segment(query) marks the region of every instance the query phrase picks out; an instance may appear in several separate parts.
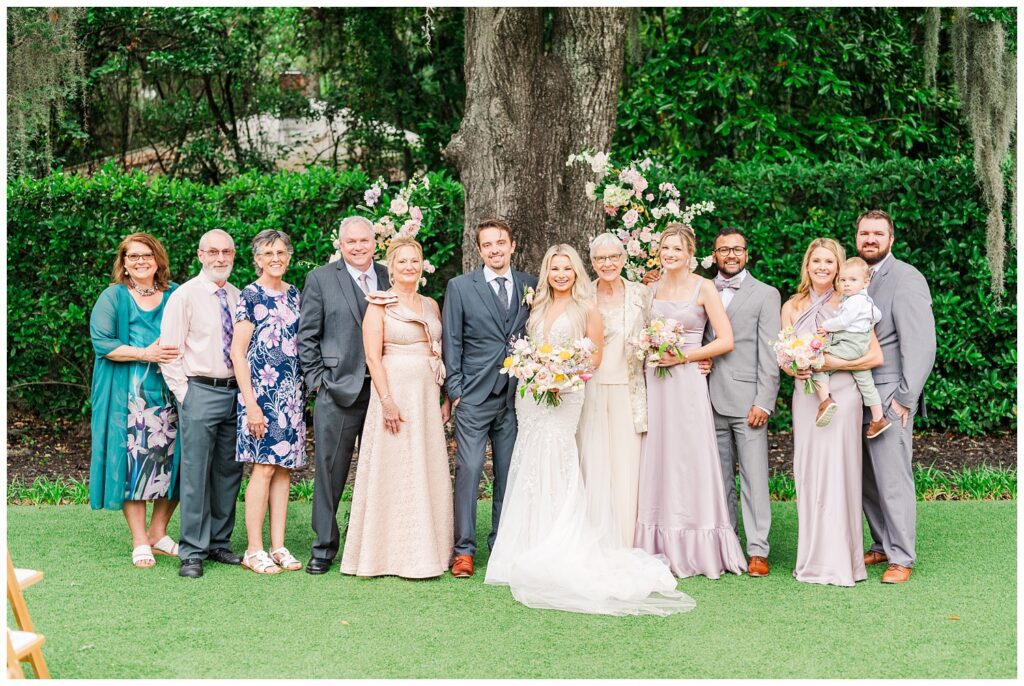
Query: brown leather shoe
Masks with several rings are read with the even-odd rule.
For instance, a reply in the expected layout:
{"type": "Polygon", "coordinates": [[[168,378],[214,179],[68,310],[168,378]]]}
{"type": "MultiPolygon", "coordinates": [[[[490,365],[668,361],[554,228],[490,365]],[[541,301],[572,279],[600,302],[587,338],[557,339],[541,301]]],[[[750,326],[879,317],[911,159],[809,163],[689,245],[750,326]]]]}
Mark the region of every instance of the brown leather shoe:
{"type": "Polygon", "coordinates": [[[891,422],[887,419],[883,417],[882,419],[870,421],[866,434],[867,439],[871,439],[875,438],[891,427],[891,422]]]}
{"type": "Polygon", "coordinates": [[[820,403],[816,417],[815,425],[819,427],[824,427],[828,425],[838,410],[838,406],[829,395],[825,400],[820,403]]]}
{"type": "Polygon", "coordinates": [[[871,565],[880,564],[888,562],[888,558],[884,553],[872,550],[870,550],[864,554],[864,563],[869,566],[871,565]]]}
{"type": "Polygon", "coordinates": [[[460,578],[467,578],[473,576],[473,557],[470,555],[457,555],[454,560],[451,571],[453,577],[460,578]]]}
{"type": "Polygon", "coordinates": [[[759,556],[750,556],[748,564],[748,574],[752,577],[763,577],[768,575],[770,571],[770,567],[766,558],[759,556]]]}
{"type": "Polygon", "coordinates": [[[887,569],[883,574],[881,579],[882,583],[891,584],[903,583],[909,581],[912,572],[912,568],[906,567],[896,564],[890,564],[887,569]]]}

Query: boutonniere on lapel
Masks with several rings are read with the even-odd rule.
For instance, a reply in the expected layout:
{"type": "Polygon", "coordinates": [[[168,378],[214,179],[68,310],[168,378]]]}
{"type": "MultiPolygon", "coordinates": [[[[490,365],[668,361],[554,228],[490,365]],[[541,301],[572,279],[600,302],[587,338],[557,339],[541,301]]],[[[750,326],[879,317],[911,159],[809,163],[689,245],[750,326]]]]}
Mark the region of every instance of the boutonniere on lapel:
{"type": "Polygon", "coordinates": [[[528,307],[532,306],[534,300],[535,292],[534,288],[530,287],[529,285],[525,285],[523,289],[523,294],[521,304],[528,307]]]}

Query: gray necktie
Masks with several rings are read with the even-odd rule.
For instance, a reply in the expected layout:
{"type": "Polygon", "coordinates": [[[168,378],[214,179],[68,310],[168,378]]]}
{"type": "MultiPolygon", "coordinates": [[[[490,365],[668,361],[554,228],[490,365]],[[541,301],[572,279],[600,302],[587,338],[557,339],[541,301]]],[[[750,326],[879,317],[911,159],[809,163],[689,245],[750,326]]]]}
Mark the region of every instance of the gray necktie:
{"type": "Polygon", "coordinates": [[[499,299],[502,311],[503,314],[507,316],[509,310],[508,297],[506,287],[507,277],[498,277],[494,280],[498,283],[498,289],[499,299]]]}
{"type": "Polygon", "coordinates": [[[359,276],[359,280],[361,288],[365,294],[369,294],[368,274],[364,273],[359,276]]]}

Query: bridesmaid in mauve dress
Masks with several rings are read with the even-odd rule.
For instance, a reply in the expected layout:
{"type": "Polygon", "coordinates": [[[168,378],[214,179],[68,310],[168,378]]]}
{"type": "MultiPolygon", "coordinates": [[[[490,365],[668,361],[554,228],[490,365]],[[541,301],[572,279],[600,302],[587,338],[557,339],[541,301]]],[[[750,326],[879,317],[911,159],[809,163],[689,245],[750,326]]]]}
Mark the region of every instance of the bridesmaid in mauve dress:
{"type": "Polygon", "coordinates": [[[441,357],[441,320],[436,302],[415,292],[422,272],[422,248],[410,238],[394,239],[388,252],[388,266],[393,286],[390,292],[373,291],[366,297],[371,305],[364,320],[364,340],[373,386],[360,446],[349,524],[341,564],[341,572],[358,576],[391,575],[417,579],[441,576],[449,567],[454,541],[452,486],[443,426],[451,412],[447,398],[441,403],[441,387],[445,372],[441,357]]]}
{"type": "MultiPolygon", "coordinates": [[[[815,420],[819,402],[815,394],[805,394],[801,380],[796,381],[793,398],[794,473],[797,493],[798,546],[794,577],[803,582],[849,586],[867,578],[863,557],[863,527],[861,518],[862,440],[862,400],[851,373],[837,372],[831,376],[830,390],[840,409],[827,427],[816,427],[815,420]]],[[[782,307],[782,327],[792,324],[797,333],[813,334],[825,319],[835,315],[840,299],[833,286],[839,267],[845,259],[842,247],[831,239],[816,239],[805,253],[799,291],[782,307]]],[[[877,340],[871,347],[880,356],[877,340]]]]}
{"type": "Polygon", "coordinates": [[[634,544],[650,553],[666,555],[677,578],[701,575],[716,579],[724,572],[741,573],[746,570],[746,560],[728,513],[707,382],[693,362],[729,352],[732,348],[732,331],[717,292],[710,281],[689,273],[695,243],[692,230],[681,225],[669,225],[662,237],[659,251],[664,277],[656,284],[651,317],[677,319],[685,327],[684,359],[671,357],[669,362],[684,362],[670,367],[672,376],[658,379],[653,368],[647,368],[648,408],[648,428],[640,470],[638,514],[634,544]],[[702,348],[702,335],[710,313],[718,338],[702,348]]]}

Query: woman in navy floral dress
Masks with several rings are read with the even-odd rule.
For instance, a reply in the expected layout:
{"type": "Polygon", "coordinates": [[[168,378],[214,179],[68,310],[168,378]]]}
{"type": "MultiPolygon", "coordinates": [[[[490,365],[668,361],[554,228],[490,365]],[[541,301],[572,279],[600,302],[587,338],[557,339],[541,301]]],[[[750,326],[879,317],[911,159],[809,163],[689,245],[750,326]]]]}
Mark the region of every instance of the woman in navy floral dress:
{"type": "Polygon", "coordinates": [[[282,280],[294,249],[286,234],[275,230],[264,230],[253,239],[252,247],[258,279],[241,291],[236,311],[231,356],[239,390],[236,461],[254,463],[245,495],[245,518],[249,544],[242,565],[258,573],[272,573],[301,569],[301,564],[283,544],[292,470],[303,467],[305,463],[304,395],[297,348],[300,298],[298,290],[282,280]],[[262,528],[269,503],[271,546],[269,554],[263,548],[262,528]]]}

